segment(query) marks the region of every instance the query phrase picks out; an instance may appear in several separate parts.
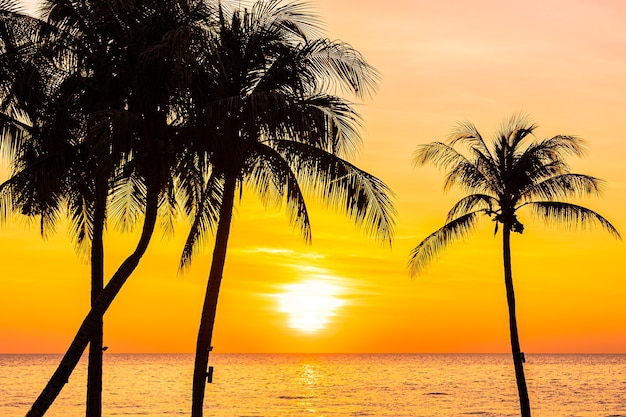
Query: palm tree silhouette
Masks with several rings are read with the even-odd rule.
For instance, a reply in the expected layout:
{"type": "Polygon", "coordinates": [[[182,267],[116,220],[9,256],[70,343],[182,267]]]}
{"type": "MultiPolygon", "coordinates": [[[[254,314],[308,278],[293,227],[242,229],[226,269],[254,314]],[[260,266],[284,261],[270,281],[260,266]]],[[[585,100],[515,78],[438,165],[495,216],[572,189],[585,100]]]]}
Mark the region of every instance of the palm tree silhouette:
{"type": "MultiPolygon", "coordinates": [[[[28,103],[18,115],[29,124],[17,124],[15,119],[5,119],[5,127],[18,126],[22,129],[4,132],[3,141],[13,141],[12,176],[2,187],[3,196],[12,198],[14,210],[30,216],[39,216],[42,236],[50,233],[55,227],[64,208],[70,218],[70,228],[78,252],[89,257],[91,270],[91,298],[92,304],[104,286],[104,259],[103,236],[107,213],[107,200],[112,173],[109,152],[98,151],[94,139],[95,114],[100,110],[113,108],[120,99],[104,92],[111,88],[97,76],[106,70],[93,64],[104,56],[97,53],[97,44],[89,43],[83,33],[67,30],[67,24],[54,21],[63,15],[57,9],[68,5],[57,4],[50,12],[51,18],[45,21],[25,16],[14,15],[5,21],[18,31],[24,30],[14,23],[28,21],[30,27],[36,31],[18,37],[22,51],[7,49],[3,55],[6,67],[20,69],[4,79],[13,83],[6,96],[15,98],[25,96],[28,103]],[[54,36],[55,51],[49,50],[54,36]],[[74,59],[78,54],[82,54],[81,59],[74,59]]],[[[91,336],[89,353],[86,416],[101,416],[103,322],[100,318],[91,336]]]]}
{"type": "Polygon", "coordinates": [[[187,61],[177,55],[188,50],[192,38],[172,36],[176,31],[205,26],[206,12],[191,13],[176,2],[147,1],[141,2],[85,2],[68,0],[48,3],[45,33],[33,46],[39,54],[55,64],[42,74],[48,98],[37,105],[36,111],[47,116],[33,124],[34,131],[42,130],[46,134],[32,135],[18,147],[17,171],[10,181],[9,195],[15,196],[22,178],[30,187],[33,179],[38,180],[34,188],[23,188],[33,199],[18,199],[24,212],[24,200],[39,204],[30,213],[45,218],[62,204],[66,205],[78,238],[91,241],[92,277],[95,277],[92,293],[92,307],[56,371],[27,415],[43,415],[64,386],[87,344],[91,342],[88,387],[87,416],[101,415],[101,351],[102,317],[146,250],[158,218],[168,227],[176,210],[178,196],[199,187],[192,182],[200,177],[196,160],[178,157],[186,145],[181,132],[185,129],[178,115],[183,113],[186,100],[171,93],[185,90],[196,57],[187,61]],[[107,217],[111,217],[125,227],[130,227],[138,220],[140,211],[145,213],[143,229],[135,251],[125,260],[103,288],[102,260],[103,256],[102,235],[107,217]],[[39,190],[50,191],[50,198],[41,205],[39,190]],[[49,182],[50,174],[63,174],[59,181],[49,182]],[[26,165],[21,156],[32,156],[26,165]],[[31,147],[40,153],[24,152],[31,147]],[[51,184],[57,188],[46,189],[51,184]]]}
{"type": "MultiPolygon", "coordinates": [[[[54,231],[64,208],[70,217],[70,229],[78,252],[83,255],[89,253],[91,270],[91,296],[92,302],[103,287],[103,253],[102,240],[105,218],[107,191],[100,192],[94,186],[96,177],[93,163],[82,158],[86,155],[82,137],[71,132],[77,132],[78,115],[85,117],[86,111],[72,114],[71,104],[64,100],[63,86],[68,78],[67,68],[60,68],[41,49],[43,33],[50,33],[48,22],[24,14],[20,8],[2,5],[2,34],[4,49],[1,54],[3,83],[1,120],[2,132],[2,146],[10,151],[5,154],[11,162],[12,172],[10,179],[0,186],[3,207],[30,217],[39,217],[42,237],[54,231]]],[[[87,395],[87,416],[101,416],[102,352],[102,320],[90,341],[87,395]]]]}
{"type": "Polygon", "coordinates": [[[199,202],[196,220],[193,224],[182,257],[182,266],[189,265],[198,241],[208,230],[204,219],[218,218],[212,261],[197,340],[193,382],[192,417],[202,416],[209,355],[236,193],[247,183],[263,201],[286,202],[291,221],[299,228],[305,239],[310,240],[310,224],[303,189],[308,188],[316,192],[330,205],[342,210],[373,234],[390,243],[393,224],[393,209],[387,187],[379,180],[342,159],[353,151],[358,141],[358,117],[349,102],[330,93],[335,86],[347,89],[360,96],[369,94],[376,85],[377,74],[354,49],[343,43],[308,37],[309,33],[317,34],[316,19],[307,12],[304,4],[270,0],[256,2],[249,11],[237,9],[229,14],[219,6],[219,25],[206,59],[208,79],[213,82],[203,102],[195,108],[197,124],[202,126],[206,139],[198,142],[197,154],[210,154],[211,172],[201,194],[220,202],[218,214],[213,211],[216,205],[199,202]]]}
{"type": "MultiPolygon", "coordinates": [[[[215,255],[210,280],[208,310],[216,305],[236,189],[248,182],[266,200],[286,201],[292,222],[310,239],[310,224],[301,186],[306,186],[349,215],[371,233],[391,242],[393,209],[384,183],[342,159],[357,148],[359,119],[349,102],[329,93],[333,87],[344,88],[362,97],[372,91],[378,78],[374,70],[348,45],[323,39],[309,40],[307,34],[317,31],[315,19],[305,13],[303,3],[258,2],[250,11],[235,11],[228,20],[222,8],[212,8],[210,2],[156,1],[127,2],[56,0],[45,4],[46,32],[32,46],[44,58],[40,88],[48,95],[33,107],[34,115],[47,114],[43,120],[33,117],[28,140],[8,142],[18,153],[16,171],[5,188],[6,202],[19,195],[20,210],[54,224],[60,206],[68,206],[79,244],[91,241],[92,276],[101,266],[103,251],[99,244],[106,219],[111,217],[133,222],[139,210],[145,213],[143,228],[137,247],[103,288],[96,289],[91,309],[54,374],[27,415],[42,416],[60,392],[90,341],[94,345],[104,314],[146,251],[160,212],[168,225],[180,199],[187,215],[196,215],[181,264],[189,263],[199,238],[218,220],[215,255]]],[[[210,346],[211,332],[206,332],[209,314],[204,312],[198,345],[210,346]]],[[[200,377],[203,394],[208,352],[200,377]]],[[[95,399],[88,415],[99,415],[95,399]]],[[[194,397],[194,407],[203,404],[194,397]]],[[[27,38],[31,35],[24,31],[19,36],[27,38]]]]}
{"type": "Polygon", "coordinates": [[[436,142],[416,147],[413,157],[414,166],[420,166],[429,163],[446,171],[445,190],[457,185],[469,194],[456,203],[448,213],[445,225],[427,237],[410,252],[409,268],[412,276],[420,273],[429,262],[454,239],[465,235],[474,229],[480,216],[485,215],[495,221],[495,234],[501,224],[505,283],[508,306],[511,344],[522,417],[531,417],[530,405],[523,368],[524,359],[518,336],[512,275],[510,232],[523,233],[524,227],[517,216],[518,210],[525,207],[547,222],[563,222],[573,226],[591,223],[598,224],[616,238],[621,237],[612,224],[599,214],[582,206],[562,201],[581,196],[599,194],[602,183],[599,179],[585,175],[572,173],[564,158],[570,155],[582,156],[584,152],[583,142],[576,137],[560,135],[541,140],[529,141],[537,127],[521,116],[514,116],[502,125],[490,147],[484,140],[474,125],[470,123],[461,123],[446,143],[436,142]],[[466,152],[458,151],[459,146],[466,146],[466,152]]]}

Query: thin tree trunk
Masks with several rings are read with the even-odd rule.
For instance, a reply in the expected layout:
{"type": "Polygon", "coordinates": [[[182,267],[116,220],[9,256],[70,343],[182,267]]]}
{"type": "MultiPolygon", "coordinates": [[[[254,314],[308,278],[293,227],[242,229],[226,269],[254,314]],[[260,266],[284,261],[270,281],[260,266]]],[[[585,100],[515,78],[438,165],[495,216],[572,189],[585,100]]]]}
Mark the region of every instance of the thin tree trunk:
{"type": "Polygon", "coordinates": [[[70,376],[95,332],[97,332],[103,316],[126,281],[135,269],[146,250],[156,223],[158,207],[158,190],[148,186],[148,192],[146,206],[146,214],[141,236],[134,252],[123,262],[96,299],[93,304],[61,362],[46,386],[34,403],[25,417],[40,417],[45,414],[64,386],[68,381],[70,376]]]}
{"type": "Polygon", "coordinates": [[[233,209],[236,179],[227,177],[225,180],[223,200],[220,208],[219,221],[217,229],[212,261],[198,334],[194,367],[192,394],[192,417],[203,417],[203,404],[207,380],[208,365],[213,331],[216,314],[218,298],[224,268],[233,209]]]}
{"type": "MultiPolygon", "coordinates": [[[[91,306],[93,308],[96,301],[104,286],[104,258],[103,235],[106,213],[107,188],[105,183],[96,185],[95,194],[96,201],[94,207],[94,228],[91,245],[91,306]]],[[[102,413],[102,389],[103,355],[103,320],[101,317],[94,326],[94,332],[90,339],[89,346],[88,369],[86,401],[86,417],[101,417],[102,413]]]]}
{"type": "Polygon", "coordinates": [[[503,224],[503,254],[505,282],[509,314],[509,320],[511,344],[518,391],[520,402],[521,417],[531,417],[530,405],[523,366],[524,357],[521,351],[517,327],[515,301],[514,290],[512,276],[510,236],[511,232],[509,224],[503,224]]]}

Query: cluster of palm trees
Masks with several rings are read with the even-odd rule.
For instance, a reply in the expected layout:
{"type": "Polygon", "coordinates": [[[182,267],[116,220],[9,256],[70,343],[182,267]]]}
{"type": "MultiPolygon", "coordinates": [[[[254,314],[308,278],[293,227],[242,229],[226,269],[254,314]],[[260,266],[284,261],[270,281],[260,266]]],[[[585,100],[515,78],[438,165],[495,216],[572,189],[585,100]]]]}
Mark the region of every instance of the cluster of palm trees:
{"type": "MultiPolygon", "coordinates": [[[[284,203],[291,221],[308,241],[312,233],[304,195],[312,193],[346,214],[373,236],[391,244],[395,216],[390,190],[383,182],[347,161],[359,145],[359,118],[351,102],[337,95],[346,92],[362,99],[376,90],[378,73],[348,44],[323,38],[318,21],[304,3],[261,0],[244,7],[224,1],[195,0],[44,0],[39,18],[26,15],[12,0],[0,0],[0,151],[11,166],[10,178],[0,186],[0,217],[15,212],[38,219],[42,236],[52,232],[62,218],[68,218],[77,251],[89,260],[91,268],[91,308],[53,376],[27,415],[42,417],[61,390],[88,345],[89,359],[86,416],[101,416],[103,316],[145,253],[158,221],[169,230],[177,216],[187,216],[191,228],[182,252],[180,268],[187,267],[209,234],[214,233],[214,249],[196,347],[191,416],[202,416],[212,334],[235,199],[246,186],[267,203],[284,203]],[[142,231],[135,249],[110,278],[105,281],[103,236],[107,227],[133,228],[143,219],[142,231]]],[[[531,416],[517,329],[511,263],[510,233],[524,231],[516,211],[527,206],[542,219],[578,224],[596,222],[618,238],[620,234],[603,216],[581,206],[559,200],[599,193],[601,180],[571,172],[564,157],[583,154],[582,141],[572,136],[557,136],[540,141],[529,141],[536,127],[520,116],[506,121],[490,147],[471,123],[462,124],[448,141],[419,146],[414,155],[415,166],[430,163],[447,170],[446,187],[461,185],[469,194],[452,207],[444,226],[429,236],[410,253],[410,273],[416,275],[452,240],[472,230],[483,214],[502,227],[505,283],[509,308],[511,342],[523,417],[531,416]]]]}
{"type": "Polygon", "coordinates": [[[39,219],[42,235],[51,232],[62,217],[68,216],[77,249],[90,260],[92,285],[91,309],[54,374],[27,415],[42,416],[60,392],[88,344],[89,348],[87,416],[101,416],[102,321],[105,313],[147,249],[158,220],[171,229],[175,216],[188,216],[191,227],[181,258],[181,268],[188,265],[209,232],[215,232],[215,246],[199,330],[193,384],[192,416],[202,416],[212,332],[235,198],[247,183],[264,201],[284,203],[294,227],[309,241],[311,234],[305,195],[311,192],[345,213],[370,234],[390,243],[395,218],[390,191],[384,183],[347,161],[359,144],[359,118],[351,102],[337,95],[347,91],[362,99],[374,91],[379,74],[350,45],[322,38],[318,21],[304,3],[261,0],[246,7],[224,1],[196,0],[44,0],[39,18],[28,16],[10,0],[0,1],[0,149],[11,165],[11,176],[0,188],[1,213],[15,212],[39,219]],[[108,224],[126,229],[134,226],[143,218],[142,230],[137,246],[105,284],[103,235],[108,224]]]}

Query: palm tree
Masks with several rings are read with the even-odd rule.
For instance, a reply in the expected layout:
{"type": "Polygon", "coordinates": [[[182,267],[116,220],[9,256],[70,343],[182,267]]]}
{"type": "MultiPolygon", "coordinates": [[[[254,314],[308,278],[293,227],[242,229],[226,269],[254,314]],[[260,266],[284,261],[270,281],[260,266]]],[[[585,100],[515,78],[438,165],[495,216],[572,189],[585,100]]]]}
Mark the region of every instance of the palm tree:
{"type": "MultiPolygon", "coordinates": [[[[32,44],[25,54],[3,54],[3,58],[23,71],[14,73],[12,93],[14,97],[27,90],[29,105],[21,114],[23,120],[27,114],[28,124],[19,124],[5,118],[3,141],[14,142],[11,147],[15,154],[12,158],[13,173],[10,179],[2,185],[2,192],[5,203],[9,197],[14,211],[33,217],[40,216],[40,229],[43,236],[53,231],[64,206],[71,219],[70,225],[77,249],[83,255],[89,253],[91,272],[91,297],[92,303],[103,287],[104,273],[104,257],[102,241],[106,217],[106,205],[108,186],[106,180],[97,182],[96,165],[92,150],[88,151],[85,143],[84,131],[76,126],[86,120],[88,109],[82,109],[76,113],[76,106],[61,100],[63,88],[73,81],[69,68],[57,68],[32,44]],[[20,127],[11,132],[11,127],[20,127]]],[[[103,322],[100,320],[90,342],[88,369],[87,399],[86,416],[101,416],[103,322]]],[[[45,22],[38,21],[36,26],[39,31],[47,26],[45,22]]],[[[33,18],[21,17],[29,20],[33,27],[33,18]]]]}
{"type": "Polygon", "coordinates": [[[598,195],[602,184],[601,180],[587,175],[572,173],[564,158],[570,155],[582,156],[584,152],[583,142],[576,137],[561,135],[529,142],[537,126],[520,116],[514,116],[504,123],[496,135],[490,148],[472,123],[462,123],[446,143],[438,142],[418,146],[413,156],[414,166],[420,166],[429,163],[446,171],[445,189],[458,185],[469,194],[456,203],[448,213],[445,225],[427,237],[411,251],[409,264],[411,276],[419,274],[432,259],[454,239],[465,235],[474,229],[480,216],[486,215],[496,222],[495,232],[502,228],[504,275],[508,306],[511,344],[522,417],[531,417],[530,406],[523,368],[524,359],[518,336],[512,275],[510,232],[523,233],[524,227],[517,216],[518,210],[525,207],[547,222],[559,221],[575,226],[591,223],[597,223],[615,237],[621,237],[612,224],[599,214],[587,208],[561,200],[590,195],[598,195]],[[458,146],[466,146],[466,154],[458,150],[458,146]]]}
{"type": "MultiPolygon", "coordinates": [[[[41,235],[50,233],[59,219],[63,206],[70,217],[70,223],[77,250],[83,255],[89,253],[91,272],[91,297],[92,303],[104,286],[104,258],[103,237],[109,188],[108,179],[111,175],[105,153],[97,152],[93,142],[88,142],[88,137],[93,136],[93,118],[97,111],[113,107],[116,103],[111,94],[104,94],[107,84],[93,75],[107,71],[93,64],[104,57],[97,54],[97,45],[54,19],[62,15],[58,9],[69,5],[56,3],[47,22],[15,13],[5,20],[5,35],[9,35],[11,29],[18,34],[4,37],[21,46],[20,50],[9,48],[10,42],[5,42],[7,49],[3,55],[4,67],[16,69],[12,74],[5,73],[4,81],[12,83],[5,96],[7,105],[13,101],[22,106],[6,106],[3,141],[11,148],[13,172],[11,177],[2,187],[3,198],[11,197],[14,210],[33,217],[41,217],[41,235]],[[24,33],[24,22],[35,31],[24,33]],[[82,53],[84,57],[80,60],[73,58],[82,53]]],[[[90,341],[86,416],[101,416],[103,324],[100,320],[90,341]]]]}
{"type": "MultiPolygon", "coordinates": [[[[84,30],[75,30],[71,22],[71,17],[85,12],[83,4],[57,2],[48,6],[46,21],[19,14],[13,10],[5,10],[4,29],[6,50],[2,55],[5,71],[3,75],[7,88],[4,95],[3,142],[10,150],[13,173],[10,179],[1,186],[5,207],[12,205],[14,210],[32,217],[40,217],[42,235],[52,232],[63,210],[69,214],[72,234],[80,255],[89,255],[91,270],[91,299],[93,303],[104,286],[104,259],[103,236],[107,215],[107,200],[112,186],[113,164],[109,150],[111,141],[103,140],[103,131],[111,131],[109,122],[98,114],[122,105],[123,95],[116,91],[119,86],[110,81],[111,49],[105,50],[93,35],[94,27],[86,34],[84,30]]],[[[90,341],[86,411],[87,416],[101,416],[103,324],[99,319],[90,341]]],[[[80,24],[89,25],[84,19],[80,24]]]]}
{"type": "Polygon", "coordinates": [[[390,243],[393,225],[393,211],[388,189],[381,181],[346,161],[358,142],[358,116],[347,101],[328,92],[335,86],[347,89],[362,97],[374,90],[378,76],[357,51],[345,44],[306,36],[317,31],[316,20],[300,2],[257,1],[249,11],[237,9],[228,15],[220,5],[220,23],[211,49],[206,52],[207,95],[196,99],[196,126],[201,126],[206,138],[198,143],[197,154],[208,154],[211,164],[203,192],[213,203],[197,202],[198,214],[192,226],[182,259],[183,267],[191,261],[198,239],[209,230],[203,219],[210,218],[202,208],[215,208],[215,188],[221,195],[212,261],[197,340],[193,382],[192,417],[202,416],[211,341],[236,194],[246,183],[265,201],[286,202],[290,217],[306,239],[310,240],[310,223],[303,192],[304,187],[316,192],[330,205],[343,211],[373,234],[390,243]]]}
{"type": "MultiPolygon", "coordinates": [[[[43,415],[61,390],[89,342],[95,355],[102,349],[93,349],[94,342],[102,332],[102,317],[144,254],[159,215],[167,228],[175,211],[179,193],[193,192],[198,169],[196,159],[178,157],[186,145],[181,133],[184,129],[180,117],[184,112],[186,84],[194,71],[195,56],[180,56],[181,52],[199,48],[194,32],[203,32],[210,15],[206,3],[187,5],[183,2],[142,1],[138,2],[87,2],[68,0],[49,3],[46,14],[51,28],[44,45],[46,51],[65,71],[54,97],[56,105],[45,109],[66,109],[61,113],[55,113],[67,122],[61,125],[71,128],[71,139],[77,142],[74,150],[81,156],[80,163],[72,164],[68,170],[74,174],[73,178],[88,178],[92,181],[76,182],[68,201],[74,224],[79,225],[98,237],[92,245],[92,263],[101,271],[102,253],[101,236],[107,216],[107,201],[110,200],[112,218],[131,223],[138,218],[137,212],[142,206],[145,213],[143,230],[135,251],[127,258],[106,285],[93,291],[92,307],[55,373],[27,415],[43,415]]],[[[88,415],[100,415],[101,381],[89,378],[88,387],[88,415]]]]}

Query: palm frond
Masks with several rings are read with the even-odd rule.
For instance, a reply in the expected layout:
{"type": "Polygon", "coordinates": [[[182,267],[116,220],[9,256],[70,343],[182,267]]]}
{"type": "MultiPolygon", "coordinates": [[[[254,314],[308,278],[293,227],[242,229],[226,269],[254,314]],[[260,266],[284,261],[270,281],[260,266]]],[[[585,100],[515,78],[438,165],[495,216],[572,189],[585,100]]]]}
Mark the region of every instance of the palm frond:
{"type": "Polygon", "coordinates": [[[393,194],[384,182],[350,163],[326,151],[303,144],[290,141],[283,141],[277,144],[277,149],[290,164],[300,181],[308,185],[314,192],[318,193],[325,203],[331,207],[345,213],[354,220],[356,224],[364,228],[367,234],[378,237],[387,244],[391,244],[395,222],[395,209],[392,202],[393,194]]]}
{"type": "Polygon", "coordinates": [[[315,91],[344,91],[348,90],[361,98],[368,97],[374,93],[381,78],[379,72],[367,62],[359,52],[346,43],[324,39],[316,39],[304,45],[298,55],[303,61],[299,67],[311,74],[317,82],[315,91]]]}
{"type": "Polygon", "coordinates": [[[131,231],[138,222],[142,214],[146,199],[146,183],[135,173],[130,173],[119,177],[114,183],[111,192],[110,211],[110,217],[113,223],[114,227],[123,232],[131,231]]]}
{"type": "Polygon", "coordinates": [[[7,184],[6,192],[11,192],[12,210],[31,217],[40,217],[40,233],[45,237],[55,229],[68,189],[68,174],[66,160],[66,148],[54,153],[43,152],[30,141],[22,145],[12,163],[12,172],[7,184]],[[62,167],[66,169],[54,170],[55,167],[62,167]],[[50,230],[45,229],[50,225],[50,230]]]}
{"type": "Polygon", "coordinates": [[[11,190],[11,181],[10,179],[0,183],[0,225],[4,224],[10,216],[13,211],[13,194],[11,190]]]}
{"type": "Polygon", "coordinates": [[[562,198],[575,198],[593,195],[600,195],[605,182],[597,178],[582,174],[567,173],[553,176],[530,186],[522,191],[522,199],[530,201],[536,198],[552,201],[562,198]]]}
{"type": "Polygon", "coordinates": [[[2,137],[2,141],[0,141],[0,157],[6,161],[10,161],[14,158],[15,154],[21,147],[24,142],[30,139],[31,135],[32,126],[26,114],[19,111],[14,112],[14,116],[9,116],[4,114],[0,114],[0,136],[2,137]]]}
{"type": "Polygon", "coordinates": [[[206,164],[199,155],[197,155],[190,149],[186,149],[179,153],[174,170],[176,174],[176,187],[177,195],[176,199],[181,202],[182,210],[185,216],[193,216],[195,211],[196,205],[202,199],[201,194],[205,183],[210,177],[212,171],[206,164]]]}
{"type": "Polygon", "coordinates": [[[466,121],[458,124],[447,140],[449,145],[453,147],[460,143],[467,146],[469,149],[473,149],[487,156],[490,156],[490,151],[482,136],[474,124],[466,121]]]}
{"type": "Polygon", "coordinates": [[[543,201],[538,202],[532,202],[528,203],[536,217],[549,223],[561,223],[569,227],[583,227],[590,226],[594,224],[599,225],[611,235],[616,238],[621,239],[621,236],[615,227],[609,221],[599,214],[592,210],[578,205],[563,202],[543,201]]]}
{"type": "Polygon", "coordinates": [[[498,167],[501,176],[504,182],[509,182],[512,177],[508,175],[515,165],[516,161],[523,152],[524,148],[522,145],[523,140],[533,133],[536,126],[530,123],[525,116],[517,114],[512,116],[502,123],[501,127],[496,133],[493,143],[493,158],[498,167]]]}
{"type": "Polygon", "coordinates": [[[70,234],[74,243],[75,250],[82,260],[87,260],[93,236],[94,224],[94,214],[93,201],[87,194],[78,194],[68,200],[68,215],[70,219],[70,234]]]}
{"type": "Polygon", "coordinates": [[[353,109],[351,103],[335,96],[325,95],[317,95],[293,100],[285,100],[281,107],[274,109],[266,106],[267,112],[272,110],[273,114],[267,114],[269,120],[275,121],[265,124],[265,131],[268,140],[279,139],[287,139],[305,143],[344,158],[349,158],[355,155],[361,142],[360,133],[360,117],[353,109]]]}
{"type": "Polygon", "coordinates": [[[581,138],[569,135],[557,135],[538,142],[537,145],[538,150],[532,151],[544,158],[552,160],[561,160],[566,156],[570,155],[580,157],[584,156],[587,150],[586,147],[586,142],[581,138]]]}
{"type": "Polygon", "coordinates": [[[25,9],[23,3],[12,0],[0,0],[0,14],[21,14],[25,13],[25,9]]]}
{"type": "Polygon", "coordinates": [[[537,125],[530,122],[529,117],[521,113],[514,114],[503,122],[497,134],[496,145],[501,146],[506,145],[510,150],[512,156],[521,148],[521,145],[523,141],[536,130],[537,125]]]}
{"type": "Polygon", "coordinates": [[[450,143],[435,142],[418,146],[413,154],[413,165],[417,167],[429,163],[442,170],[447,170],[444,185],[444,190],[450,190],[454,185],[459,185],[470,192],[487,192],[496,193],[501,188],[498,173],[488,149],[482,138],[472,124],[461,125],[458,131],[449,138],[450,143]],[[471,157],[468,157],[453,147],[461,142],[470,146],[471,157]]]}
{"type": "Polygon", "coordinates": [[[485,171],[488,175],[492,174],[490,168],[483,168],[481,162],[460,161],[445,174],[444,191],[449,190],[455,186],[459,186],[469,192],[475,193],[497,193],[501,188],[498,177],[492,180],[485,175],[485,171]]]}
{"type": "Polygon", "coordinates": [[[281,0],[262,0],[254,2],[249,17],[251,26],[260,31],[273,31],[280,30],[302,39],[309,37],[314,37],[321,36],[322,31],[320,18],[311,12],[310,2],[294,1],[285,3],[281,0]]]}
{"type": "Polygon", "coordinates": [[[197,205],[194,218],[183,249],[179,265],[179,271],[183,271],[189,267],[194,257],[206,242],[210,233],[212,233],[219,216],[219,209],[223,195],[223,183],[222,179],[213,174],[207,180],[202,189],[197,205]]]}
{"type": "Polygon", "coordinates": [[[439,253],[453,241],[464,236],[475,229],[479,215],[484,214],[485,210],[477,210],[479,211],[470,212],[447,223],[442,227],[425,238],[418,246],[411,250],[408,264],[410,275],[415,276],[423,271],[427,265],[437,257],[439,253]]]}
{"type": "Polygon", "coordinates": [[[492,196],[484,194],[472,194],[464,197],[456,203],[448,213],[446,219],[446,223],[453,221],[456,218],[474,211],[478,208],[485,211],[487,213],[494,212],[498,205],[497,199],[492,196]]]}
{"type": "Polygon", "coordinates": [[[581,156],[585,153],[584,142],[582,139],[572,136],[559,135],[530,144],[518,157],[514,169],[521,174],[524,173],[530,177],[534,177],[541,176],[545,177],[569,171],[569,167],[565,161],[565,157],[569,155],[581,156]]]}
{"type": "Polygon", "coordinates": [[[158,215],[161,229],[162,229],[164,238],[169,238],[173,236],[175,231],[175,222],[178,217],[179,213],[178,197],[176,191],[175,178],[168,176],[166,180],[167,183],[164,187],[162,200],[159,204],[159,213],[158,215]]]}
{"type": "Polygon", "coordinates": [[[248,181],[264,203],[274,203],[279,204],[285,199],[291,224],[299,230],[306,242],[311,242],[311,226],[308,211],[298,178],[291,168],[288,161],[276,150],[258,142],[254,147],[256,155],[251,162],[251,171],[248,177],[248,181]]]}
{"type": "Polygon", "coordinates": [[[302,107],[301,114],[306,115],[301,125],[297,126],[300,136],[309,139],[313,137],[320,139],[318,147],[343,158],[350,158],[355,156],[361,142],[360,132],[361,122],[361,117],[354,109],[351,103],[338,97],[329,95],[318,95],[311,97],[306,97],[297,104],[302,107]]]}
{"type": "Polygon", "coordinates": [[[428,144],[418,145],[412,155],[412,162],[414,167],[419,167],[428,164],[430,164],[439,169],[446,169],[450,167],[455,167],[458,163],[470,164],[471,162],[462,154],[451,146],[442,142],[433,142],[428,144]]]}

